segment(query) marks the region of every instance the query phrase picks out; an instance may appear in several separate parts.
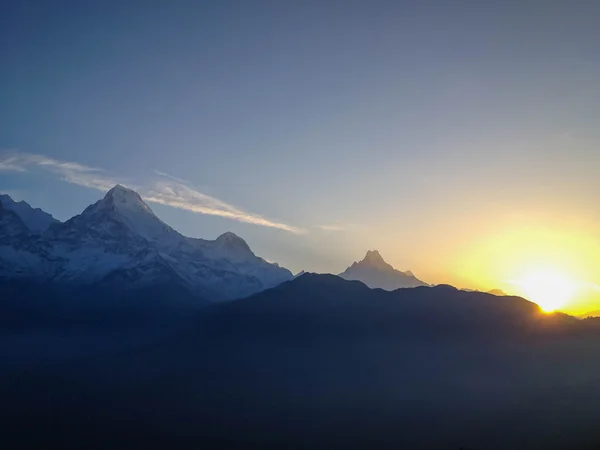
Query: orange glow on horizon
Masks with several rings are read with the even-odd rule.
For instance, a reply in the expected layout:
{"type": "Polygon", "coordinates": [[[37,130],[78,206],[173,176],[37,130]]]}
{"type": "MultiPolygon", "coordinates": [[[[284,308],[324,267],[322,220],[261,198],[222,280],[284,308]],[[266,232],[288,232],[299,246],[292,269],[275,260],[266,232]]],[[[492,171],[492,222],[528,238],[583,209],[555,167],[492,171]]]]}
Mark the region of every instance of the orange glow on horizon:
{"type": "Polygon", "coordinates": [[[600,240],[586,230],[560,229],[552,230],[537,224],[513,223],[511,227],[478,237],[461,258],[456,260],[457,275],[486,290],[498,288],[512,295],[518,295],[538,304],[545,312],[560,311],[575,315],[600,310],[600,287],[596,285],[600,280],[600,240]]]}

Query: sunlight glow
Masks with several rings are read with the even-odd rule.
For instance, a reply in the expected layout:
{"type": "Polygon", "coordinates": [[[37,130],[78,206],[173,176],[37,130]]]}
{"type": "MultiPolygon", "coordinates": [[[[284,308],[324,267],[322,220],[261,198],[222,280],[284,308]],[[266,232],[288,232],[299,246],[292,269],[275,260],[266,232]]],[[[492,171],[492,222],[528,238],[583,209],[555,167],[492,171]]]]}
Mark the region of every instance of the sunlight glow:
{"type": "Polygon", "coordinates": [[[561,308],[568,304],[573,298],[577,289],[577,284],[560,272],[551,270],[537,270],[528,273],[520,279],[515,282],[522,290],[527,299],[536,303],[546,312],[551,312],[561,308]]]}

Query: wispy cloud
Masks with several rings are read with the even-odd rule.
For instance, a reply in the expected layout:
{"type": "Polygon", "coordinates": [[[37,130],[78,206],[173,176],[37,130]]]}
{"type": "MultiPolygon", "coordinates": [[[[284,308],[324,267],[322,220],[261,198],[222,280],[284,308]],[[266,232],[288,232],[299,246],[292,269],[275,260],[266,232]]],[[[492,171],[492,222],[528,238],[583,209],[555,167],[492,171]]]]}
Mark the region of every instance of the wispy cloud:
{"type": "Polygon", "coordinates": [[[315,228],[325,231],[330,232],[340,232],[349,231],[360,227],[360,225],[354,224],[337,224],[333,225],[316,225],[315,228]]]}
{"type": "Polygon", "coordinates": [[[260,215],[249,213],[234,206],[208,195],[204,194],[185,184],[171,180],[169,181],[160,181],[154,184],[151,190],[143,195],[144,199],[150,202],[158,203],[195,212],[197,213],[222,217],[243,222],[267,227],[276,228],[298,234],[306,233],[306,230],[283,223],[270,220],[260,215]]]}
{"type": "Polygon", "coordinates": [[[0,171],[5,171],[24,172],[26,171],[25,166],[21,165],[17,157],[13,156],[7,156],[0,159],[0,171]]]}
{"type": "Polygon", "coordinates": [[[67,182],[106,192],[117,184],[121,184],[137,190],[144,200],[194,212],[196,213],[222,217],[246,223],[279,229],[298,234],[306,233],[307,230],[280,222],[271,220],[254,213],[247,212],[242,209],[203,193],[197,190],[187,181],[157,170],[154,173],[168,180],[159,180],[147,186],[135,187],[101,169],[87,166],[74,162],[61,161],[37,154],[32,154],[20,152],[12,152],[8,154],[0,155],[0,170],[18,172],[29,172],[42,171],[54,175],[67,182]]]}
{"type": "Polygon", "coordinates": [[[103,191],[107,191],[118,183],[114,178],[110,176],[101,169],[90,167],[74,162],[69,162],[61,161],[37,154],[32,154],[20,152],[13,152],[0,157],[0,168],[9,171],[21,172],[42,171],[52,174],[67,182],[103,191]]]}
{"type": "Polygon", "coordinates": [[[190,181],[177,177],[162,171],[158,170],[154,170],[154,173],[162,177],[167,178],[171,180],[179,183],[188,185],[192,184],[190,181]]]}

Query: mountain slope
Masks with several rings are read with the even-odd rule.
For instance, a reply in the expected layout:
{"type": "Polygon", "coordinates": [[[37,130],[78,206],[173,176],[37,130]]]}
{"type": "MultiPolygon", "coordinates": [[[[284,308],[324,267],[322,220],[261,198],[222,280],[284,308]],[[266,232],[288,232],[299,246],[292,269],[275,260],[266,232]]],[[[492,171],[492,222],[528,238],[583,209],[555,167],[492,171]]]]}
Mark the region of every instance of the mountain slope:
{"type": "Polygon", "coordinates": [[[245,241],[232,233],[226,233],[213,241],[185,237],[159,219],[137,193],[118,184],[108,192],[104,198],[86,208],[82,213],[63,223],[55,223],[41,236],[36,237],[11,215],[6,213],[4,236],[16,236],[7,240],[3,252],[3,270],[0,274],[4,279],[32,278],[36,281],[49,281],[62,284],[95,285],[125,289],[138,289],[152,286],[175,285],[182,286],[191,293],[210,300],[223,300],[243,297],[273,286],[292,278],[291,272],[254,255],[245,241]],[[24,241],[28,247],[23,251],[24,241]],[[20,247],[19,255],[14,252],[20,247]],[[17,235],[26,236],[17,239],[17,235]]]}
{"type": "Polygon", "coordinates": [[[409,271],[405,272],[398,271],[392,266],[385,262],[377,250],[368,251],[363,261],[355,262],[338,276],[347,280],[355,280],[360,281],[372,288],[380,288],[386,290],[394,290],[400,288],[406,288],[422,286],[427,286],[427,284],[415,277],[413,273],[409,271]]]}
{"type": "Polygon", "coordinates": [[[0,194],[0,203],[5,209],[10,210],[16,213],[30,231],[39,234],[44,233],[52,224],[60,223],[58,220],[54,219],[52,215],[45,212],[39,208],[33,208],[27,203],[23,201],[16,202],[8,195],[4,194],[0,194]]]}

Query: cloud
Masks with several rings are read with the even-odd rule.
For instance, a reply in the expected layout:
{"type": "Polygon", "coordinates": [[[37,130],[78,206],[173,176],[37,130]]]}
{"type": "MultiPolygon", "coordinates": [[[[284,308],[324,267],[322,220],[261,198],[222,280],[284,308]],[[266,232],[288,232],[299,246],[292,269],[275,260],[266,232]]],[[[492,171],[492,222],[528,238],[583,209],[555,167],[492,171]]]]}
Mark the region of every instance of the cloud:
{"type": "Polygon", "coordinates": [[[165,172],[158,170],[154,170],[154,173],[162,177],[164,177],[176,182],[189,185],[192,183],[190,181],[180,178],[176,177],[165,172]]]}
{"type": "Polygon", "coordinates": [[[333,232],[340,231],[344,231],[347,229],[343,226],[337,225],[317,225],[315,227],[324,231],[329,231],[333,232]]]}
{"type": "Polygon", "coordinates": [[[118,184],[117,180],[107,174],[101,169],[86,166],[78,163],[61,161],[37,154],[31,154],[20,152],[15,152],[0,157],[0,170],[10,170],[18,172],[29,172],[38,170],[52,174],[67,182],[103,191],[107,191],[115,185],[118,184]]]}
{"type": "Polygon", "coordinates": [[[0,171],[5,171],[24,172],[26,171],[25,167],[21,165],[17,157],[13,156],[7,156],[4,158],[0,158],[0,171]]]}
{"type": "Polygon", "coordinates": [[[283,223],[270,220],[260,215],[249,213],[227,203],[208,195],[202,193],[185,184],[171,180],[172,181],[160,181],[154,184],[151,190],[141,196],[147,201],[166,205],[202,214],[217,216],[252,224],[279,229],[298,234],[306,233],[306,230],[283,223]]]}
{"type": "Polygon", "coordinates": [[[317,225],[314,227],[324,231],[331,232],[341,232],[348,231],[352,229],[355,229],[360,227],[360,225],[354,224],[344,224],[340,225],[317,225]]]}
{"type": "Polygon", "coordinates": [[[54,175],[67,182],[105,192],[119,184],[135,189],[146,201],[161,204],[202,214],[222,217],[246,223],[278,229],[298,234],[307,233],[304,229],[268,219],[260,215],[248,212],[211,196],[202,193],[190,186],[189,182],[160,171],[154,170],[155,174],[168,179],[158,181],[148,187],[135,187],[112,176],[101,169],[87,166],[74,162],[61,161],[37,154],[31,154],[20,152],[14,152],[0,156],[0,170],[19,172],[29,172],[42,171],[54,175]]]}

